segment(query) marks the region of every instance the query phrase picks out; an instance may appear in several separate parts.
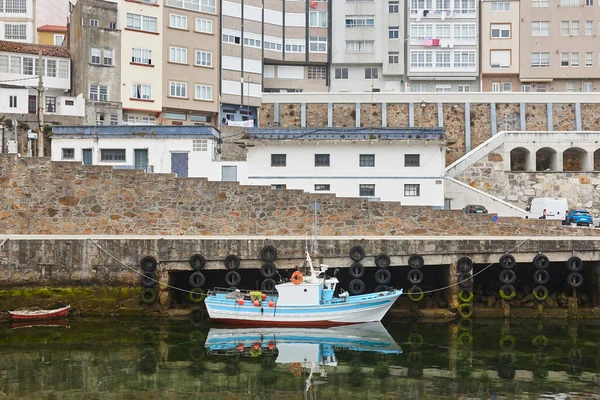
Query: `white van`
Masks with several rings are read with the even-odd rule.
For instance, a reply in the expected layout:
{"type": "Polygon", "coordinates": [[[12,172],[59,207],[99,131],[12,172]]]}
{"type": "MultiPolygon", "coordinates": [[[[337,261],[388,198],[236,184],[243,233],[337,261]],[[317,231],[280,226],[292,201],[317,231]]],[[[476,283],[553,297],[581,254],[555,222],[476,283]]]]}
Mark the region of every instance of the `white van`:
{"type": "Polygon", "coordinates": [[[525,218],[528,219],[540,219],[565,220],[568,213],[568,203],[566,198],[533,198],[530,206],[526,208],[527,214],[525,218]]]}

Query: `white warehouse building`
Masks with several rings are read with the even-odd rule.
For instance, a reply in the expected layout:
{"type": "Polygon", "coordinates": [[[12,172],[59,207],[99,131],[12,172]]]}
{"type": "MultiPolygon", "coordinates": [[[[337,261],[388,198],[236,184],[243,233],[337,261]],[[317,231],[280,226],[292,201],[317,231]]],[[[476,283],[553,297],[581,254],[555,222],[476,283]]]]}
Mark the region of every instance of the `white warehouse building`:
{"type": "Polygon", "coordinates": [[[341,197],[365,197],[375,201],[395,201],[407,205],[444,208],[445,128],[370,128],[272,129],[250,128],[237,144],[246,150],[246,161],[220,161],[220,131],[208,126],[59,126],[53,128],[51,160],[80,162],[91,165],[108,165],[117,168],[137,169],[157,173],[173,173],[180,177],[201,177],[216,181],[237,181],[243,185],[268,185],[275,189],[293,189],[316,193],[329,193],[341,197]]]}

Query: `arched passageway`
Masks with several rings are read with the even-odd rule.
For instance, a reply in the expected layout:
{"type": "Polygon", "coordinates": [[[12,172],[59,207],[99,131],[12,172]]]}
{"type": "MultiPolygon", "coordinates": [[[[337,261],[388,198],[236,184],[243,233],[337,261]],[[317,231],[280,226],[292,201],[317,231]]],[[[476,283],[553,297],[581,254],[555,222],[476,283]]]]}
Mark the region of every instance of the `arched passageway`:
{"type": "Polygon", "coordinates": [[[558,171],[558,161],[557,152],[551,148],[545,147],[540,149],[536,153],[536,171],[558,171]]]}
{"type": "Polygon", "coordinates": [[[526,171],[531,170],[531,166],[529,164],[529,159],[530,151],[527,149],[522,147],[518,147],[511,150],[510,155],[510,171],[526,171]]]}
{"type": "Polygon", "coordinates": [[[587,151],[581,148],[573,147],[568,149],[563,152],[563,171],[584,171],[587,164],[587,151]]]}

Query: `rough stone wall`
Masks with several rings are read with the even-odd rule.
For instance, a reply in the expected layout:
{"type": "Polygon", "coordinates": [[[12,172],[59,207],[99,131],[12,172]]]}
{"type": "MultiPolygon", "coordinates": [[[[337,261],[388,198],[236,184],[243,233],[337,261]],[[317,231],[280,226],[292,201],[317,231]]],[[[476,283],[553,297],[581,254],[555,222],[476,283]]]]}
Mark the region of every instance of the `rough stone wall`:
{"type": "Polygon", "coordinates": [[[470,104],[471,143],[470,143],[472,149],[476,147],[491,137],[491,133],[490,124],[491,126],[490,108],[490,104],[470,104]]]}
{"type": "Polygon", "coordinates": [[[510,130],[519,131],[521,130],[520,119],[520,108],[519,104],[496,104],[496,130],[497,132],[510,130]]]}
{"type": "Polygon", "coordinates": [[[386,104],[387,127],[409,127],[409,108],[408,104],[386,104]]]}
{"type": "Polygon", "coordinates": [[[553,129],[559,131],[571,131],[576,129],[575,122],[575,108],[573,104],[553,104],[552,112],[553,122],[553,129]]]}
{"type": "Polygon", "coordinates": [[[600,130],[600,104],[581,104],[581,112],[582,126],[582,130],[600,130]]]}
{"type": "Polygon", "coordinates": [[[526,131],[547,131],[548,127],[547,121],[546,104],[526,104],[526,131]]]}
{"type": "Polygon", "coordinates": [[[360,109],[360,123],[361,127],[382,127],[382,111],[381,103],[377,103],[371,104],[365,103],[367,104],[361,104],[360,109]]]}
{"type": "Polygon", "coordinates": [[[419,104],[415,104],[414,109],[414,123],[416,127],[438,127],[437,104],[426,104],[424,108],[419,104]]]}
{"type": "Polygon", "coordinates": [[[473,165],[456,179],[522,208],[527,207],[535,197],[563,197],[568,199],[570,208],[581,208],[589,210],[593,214],[600,213],[600,199],[597,194],[600,189],[600,173],[584,172],[574,172],[570,173],[558,172],[526,172],[504,171],[503,149],[502,145],[489,154],[483,159],[473,165]]]}
{"type": "Polygon", "coordinates": [[[294,104],[279,104],[279,116],[280,126],[285,127],[301,127],[301,106],[298,102],[294,104]]]}
{"type": "Polygon", "coordinates": [[[263,103],[259,108],[258,112],[259,116],[258,121],[260,127],[274,127],[274,104],[263,103]]]}
{"type": "Polygon", "coordinates": [[[465,121],[464,104],[443,104],[444,122],[444,126],[446,130],[446,134],[449,152],[447,152],[446,159],[446,164],[449,165],[461,157],[465,154],[465,136],[464,131],[465,121]]]}
{"type": "Polygon", "coordinates": [[[266,186],[242,186],[233,182],[208,181],[196,178],[177,178],[171,174],[149,174],[134,170],[117,170],[102,166],[85,166],[77,163],[51,162],[47,159],[18,159],[14,156],[2,155],[0,162],[0,232],[7,234],[68,234],[77,235],[118,234],[231,236],[236,235],[304,236],[313,219],[312,204],[316,199],[321,204],[319,215],[319,236],[374,236],[467,235],[511,236],[570,235],[595,234],[587,231],[570,229],[540,221],[505,218],[494,224],[489,224],[489,218],[464,218],[462,211],[433,210],[428,207],[409,207],[390,202],[371,202],[365,199],[349,198],[337,198],[333,195],[304,193],[296,190],[274,190],[266,186]]]}
{"type": "Polygon", "coordinates": [[[333,110],[332,108],[333,116],[333,126],[340,127],[356,127],[356,108],[355,104],[333,104],[333,110]]]}
{"type": "Polygon", "coordinates": [[[311,128],[318,127],[326,127],[328,123],[328,109],[327,104],[306,104],[306,125],[311,128]]]}
{"type": "Polygon", "coordinates": [[[236,144],[234,142],[242,138],[246,131],[244,127],[225,126],[221,126],[221,136],[222,140],[221,147],[221,161],[246,161],[246,154],[245,150],[236,144]]]}

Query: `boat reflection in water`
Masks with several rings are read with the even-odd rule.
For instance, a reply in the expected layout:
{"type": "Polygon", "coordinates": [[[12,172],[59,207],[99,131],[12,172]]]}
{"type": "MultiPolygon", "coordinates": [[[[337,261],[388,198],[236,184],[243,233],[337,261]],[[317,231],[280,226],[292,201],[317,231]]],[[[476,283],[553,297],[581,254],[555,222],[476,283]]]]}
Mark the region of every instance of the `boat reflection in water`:
{"type": "Polygon", "coordinates": [[[289,365],[289,369],[295,376],[304,376],[306,384],[305,388],[306,392],[312,392],[317,384],[326,383],[327,374],[326,367],[334,367],[339,364],[335,354],[335,349],[356,352],[371,352],[383,354],[401,354],[402,350],[380,322],[367,323],[345,326],[331,327],[326,329],[312,328],[260,328],[228,329],[210,328],[205,345],[208,355],[242,355],[253,357],[271,355],[276,356],[275,363],[289,365]]]}

